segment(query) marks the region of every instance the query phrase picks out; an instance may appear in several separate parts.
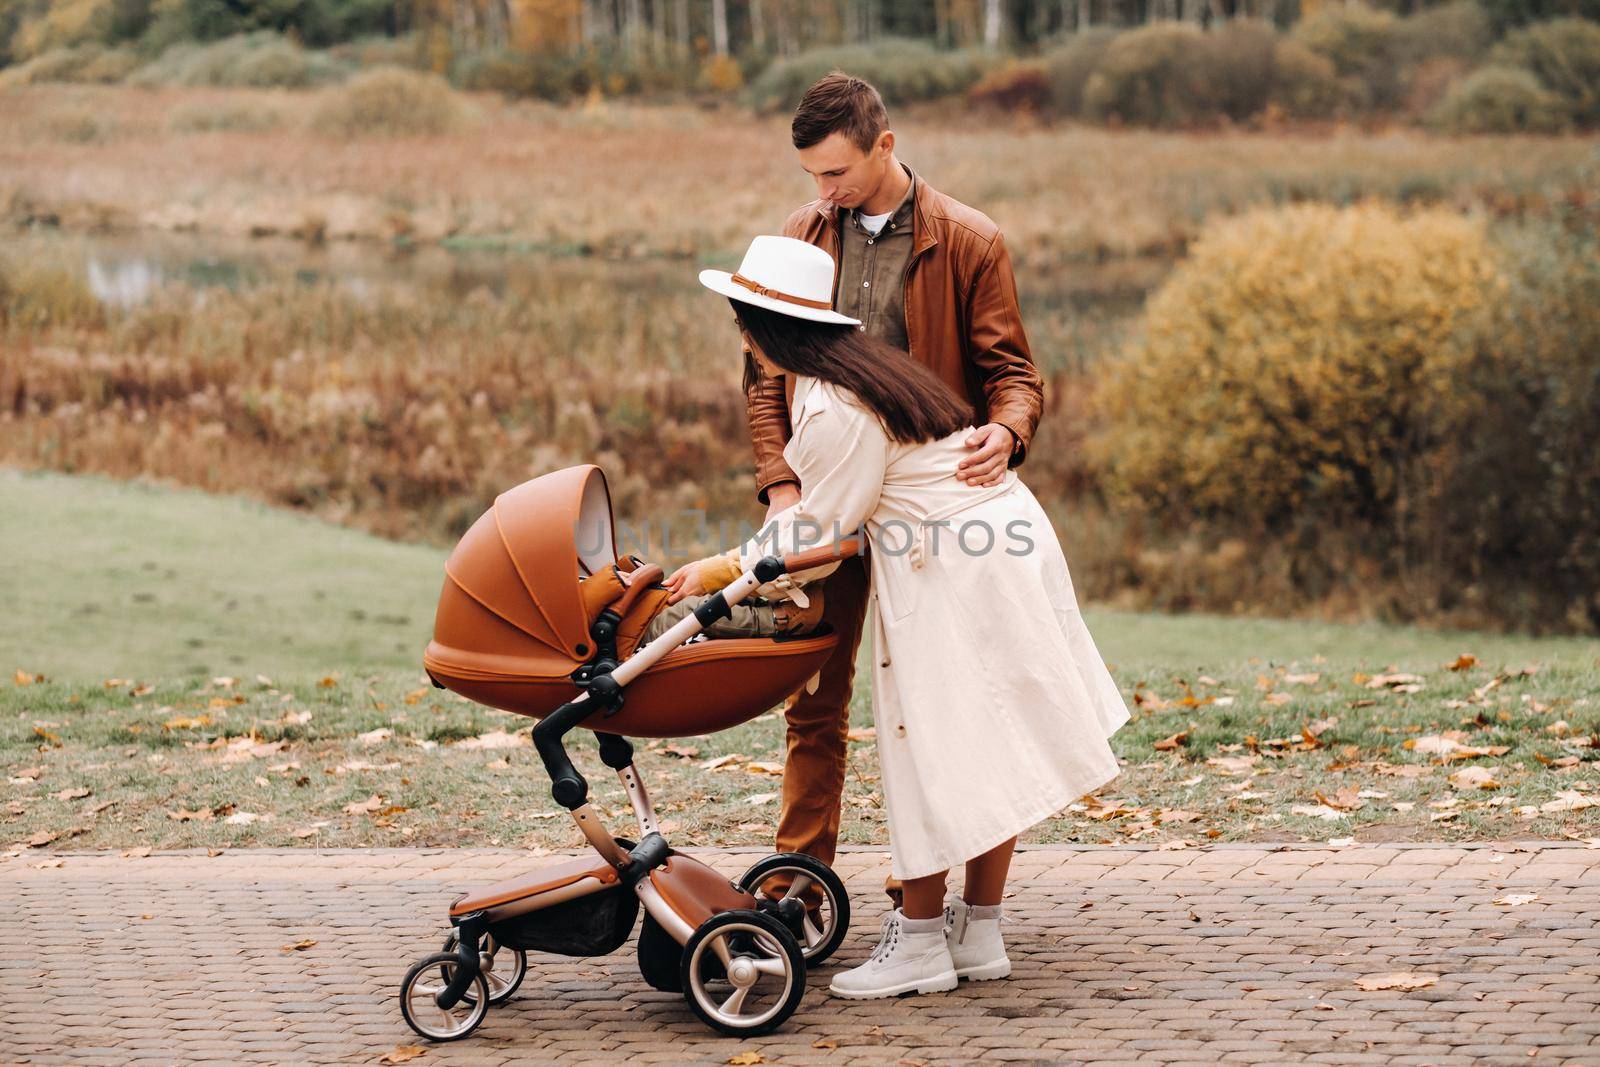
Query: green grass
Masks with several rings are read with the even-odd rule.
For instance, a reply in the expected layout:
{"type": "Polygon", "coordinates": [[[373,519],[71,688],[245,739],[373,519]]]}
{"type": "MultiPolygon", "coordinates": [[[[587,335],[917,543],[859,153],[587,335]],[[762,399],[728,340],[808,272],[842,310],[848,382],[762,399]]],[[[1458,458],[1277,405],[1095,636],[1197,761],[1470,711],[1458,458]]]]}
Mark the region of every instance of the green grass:
{"type": "MultiPolygon", "coordinates": [[[[392,543],[234,499],[66,476],[0,472],[0,605],[0,762],[10,782],[0,841],[54,847],[461,844],[572,846],[576,833],[554,804],[521,720],[427,687],[417,660],[428,636],[444,553],[392,543]],[[500,729],[514,732],[515,748],[475,748],[469,740],[500,729]],[[344,810],[377,796],[375,810],[344,810]]],[[[1563,794],[1600,797],[1600,642],[1309,623],[1090,611],[1090,626],[1134,707],[1133,720],[1112,739],[1125,773],[1100,793],[1101,811],[1070,811],[1030,831],[1031,841],[1490,839],[1600,835],[1600,807],[1543,811],[1563,794]],[[1450,731],[1475,748],[1505,746],[1505,753],[1440,763],[1404,742],[1450,731]],[[1468,764],[1494,768],[1495,788],[1458,788],[1447,776],[1468,764]],[[1342,792],[1362,804],[1330,820],[1302,811],[1342,792]],[[1373,685],[1370,676],[1399,670],[1421,676],[1416,691],[1373,685]],[[1237,770],[1208,760],[1253,756],[1255,763],[1237,770]],[[1316,743],[1289,744],[1311,726],[1316,743]],[[1450,670],[1461,652],[1478,663],[1450,670]]],[[[638,762],[674,837],[706,845],[770,840],[784,733],[777,712],[713,736],[645,745],[638,762]]],[[[864,660],[854,704],[845,840],[886,843],[864,660]]],[[[627,824],[623,793],[581,738],[573,748],[601,806],[627,824]]]]}
{"type": "Polygon", "coordinates": [[[415,667],[429,638],[445,555],[437,549],[393,543],[246,500],[86,477],[0,471],[0,666],[71,680],[95,680],[118,676],[150,678],[415,667]]]}
{"type": "MultiPolygon", "coordinates": [[[[0,666],[73,682],[118,677],[154,678],[420,669],[420,655],[429,638],[445,553],[432,547],[399,544],[239,498],[88,477],[0,469],[0,605],[0,666]]],[[[1600,666],[1600,641],[1427,631],[1414,628],[1090,610],[1089,619],[1102,653],[1127,683],[1325,658],[1373,668],[1425,669],[1470,650],[1487,664],[1600,666]]]]}

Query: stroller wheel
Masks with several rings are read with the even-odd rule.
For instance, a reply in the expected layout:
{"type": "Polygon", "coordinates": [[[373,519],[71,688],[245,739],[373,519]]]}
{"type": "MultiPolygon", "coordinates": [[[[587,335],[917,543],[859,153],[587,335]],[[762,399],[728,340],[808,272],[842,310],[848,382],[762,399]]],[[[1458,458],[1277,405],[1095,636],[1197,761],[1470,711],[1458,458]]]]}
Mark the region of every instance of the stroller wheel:
{"type": "Polygon", "coordinates": [[[798,853],[783,853],[764,858],[751,867],[739,880],[739,887],[757,897],[758,909],[779,919],[790,929],[800,943],[808,966],[814,967],[832,955],[843,941],[849,927],[850,909],[848,894],[841,879],[828,865],[813,857],[798,853]],[[813,886],[821,897],[816,913],[806,910],[802,902],[813,886]]]}
{"type": "Polygon", "coordinates": [[[805,961],[798,942],[780,920],[756,911],[738,909],[717,914],[697,927],[682,951],[680,978],[684,997],[695,1014],[708,1025],[726,1035],[747,1036],[769,1033],[789,1018],[798,1006],[805,990],[805,961]]]}
{"type": "Polygon", "coordinates": [[[460,961],[450,954],[438,953],[426,957],[412,966],[403,979],[400,991],[401,1011],[408,1025],[421,1036],[433,1041],[449,1041],[461,1039],[473,1032],[486,1016],[489,1004],[489,994],[481,972],[474,976],[466,996],[449,1009],[440,1008],[435,999],[455,976],[460,961]]]}
{"type": "MultiPolygon", "coordinates": [[[[527,971],[527,959],[525,951],[506,947],[498,943],[491,934],[484,936],[479,957],[481,972],[489,992],[489,1004],[496,1005],[510,998],[522,983],[527,971]]],[[[455,956],[459,938],[452,933],[444,944],[442,951],[455,956]]],[[[473,987],[469,987],[463,999],[474,999],[473,987]]]]}

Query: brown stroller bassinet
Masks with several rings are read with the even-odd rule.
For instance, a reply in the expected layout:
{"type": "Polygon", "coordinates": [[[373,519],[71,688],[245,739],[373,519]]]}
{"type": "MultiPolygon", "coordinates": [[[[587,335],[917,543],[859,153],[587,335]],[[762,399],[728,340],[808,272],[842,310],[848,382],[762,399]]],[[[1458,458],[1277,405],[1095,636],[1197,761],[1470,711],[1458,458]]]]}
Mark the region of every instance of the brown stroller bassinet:
{"type": "Polygon", "coordinates": [[[758,716],[801,687],[821,666],[838,641],[830,631],[790,638],[692,640],[763,584],[859,551],[856,539],[786,556],[767,556],[652,642],[636,648],[645,626],[666,599],[660,567],[617,556],[609,493],[600,468],[587,464],[538,477],[500,495],[451,553],[424,667],[435,684],[483,704],[539,719],[532,734],[555,800],[568,810],[595,853],[461,895],[450,908],[452,931],[443,950],[414,964],[401,984],[401,1011],[414,1030],[435,1041],[463,1038],[481,1023],[489,1006],[513,994],[526,975],[528,949],[580,956],[608,953],[625,943],[641,905],[646,913],[638,941],[640,971],[654,988],[681,992],[699,1018],[726,1034],[752,1034],[770,1031],[791,1016],[803,995],[805,970],[834,952],[848,927],[848,896],[834,871],[810,856],[780,853],[757,862],[736,883],[667,845],[626,737],[680,737],[716,732],[758,716]],[[581,726],[598,734],[602,762],[618,773],[640,826],[638,843],[612,836],[588,801],[588,784],[566,754],[564,735],[581,726]],[[625,586],[618,570],[634,572],[625,586]]]}
{"type": "MultiPolygon", "coordinates": [[[[593,598],[585,598],[585,582],[618,563],[610,501],[603,471],[589,464],[542,475],[507,492],[466,533],[448,560],[433,637],[423,661],[433,681],[482,704],[541,719],[577,695],[586,678],[584,668],[604,658],[593,632],[593,598]]],[[[770,709],[815,674],[837,642],[831,633],[791,639],[723,639],[676,646],[629,685],[623,706],[605,719],[604,730],[634,737],[669,738],[711,733],[736,725],[770,709]]],[[[616,661],[624,660],[665,593],[645,590],[615,613],[616,661]]]]}

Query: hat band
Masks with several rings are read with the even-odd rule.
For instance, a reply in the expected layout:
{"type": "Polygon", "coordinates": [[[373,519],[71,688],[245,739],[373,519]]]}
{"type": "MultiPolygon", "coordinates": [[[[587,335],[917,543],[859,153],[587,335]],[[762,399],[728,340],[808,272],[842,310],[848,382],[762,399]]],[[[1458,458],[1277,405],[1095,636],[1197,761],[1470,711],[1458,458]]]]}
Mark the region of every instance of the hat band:
{"type": "Polygon", "coordinates": [[[771,299],[820,310],[832,310],[832,302],[817,301],[791,295],[778,290],[766,287],[738,273],[731,274],[731,280],[754,293],[771,299]]]}

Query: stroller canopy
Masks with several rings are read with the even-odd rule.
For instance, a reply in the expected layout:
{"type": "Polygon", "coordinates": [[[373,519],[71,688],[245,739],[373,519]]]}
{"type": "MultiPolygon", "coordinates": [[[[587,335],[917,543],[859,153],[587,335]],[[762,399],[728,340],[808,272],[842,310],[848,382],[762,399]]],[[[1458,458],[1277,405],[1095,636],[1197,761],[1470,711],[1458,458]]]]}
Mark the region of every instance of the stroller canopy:
{"type": "Polygon", "coordinates": [[[458,647],[520,656],[523,673],[538,664],[547,665],[549,675],[567,675],[593,653],[580,591],[580,577],[615,563],[617,557],[609,493],[603,470],[594,465],[580,465],[540,476],[501,494],[460,541],[446,563],[446,581],[521,637],[504,632],[485,643],[481,634],[463,634],[445,622],[475,625],[467,619],[436,619],[436,638],[458,647]]]}

